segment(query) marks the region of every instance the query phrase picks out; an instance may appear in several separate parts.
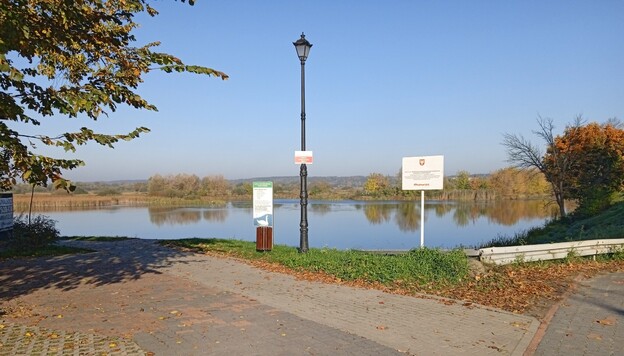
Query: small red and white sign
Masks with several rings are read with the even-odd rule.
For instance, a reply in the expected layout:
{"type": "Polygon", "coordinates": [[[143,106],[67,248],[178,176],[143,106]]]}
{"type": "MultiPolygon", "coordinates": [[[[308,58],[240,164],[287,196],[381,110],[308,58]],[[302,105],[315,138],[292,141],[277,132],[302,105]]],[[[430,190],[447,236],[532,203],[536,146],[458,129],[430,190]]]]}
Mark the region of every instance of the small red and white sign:
{"type": "Polygon", "coordinates": [[[313,162],[313,155],[312,151],[295,151],[295,159],[294,163],[297,164],[312,164],[313,162]]]}

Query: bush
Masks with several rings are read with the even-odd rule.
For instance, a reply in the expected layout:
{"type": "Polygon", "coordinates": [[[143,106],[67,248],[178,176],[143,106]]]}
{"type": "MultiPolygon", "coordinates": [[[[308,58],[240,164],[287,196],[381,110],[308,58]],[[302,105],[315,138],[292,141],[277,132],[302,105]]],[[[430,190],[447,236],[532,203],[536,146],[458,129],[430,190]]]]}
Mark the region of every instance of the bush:
{"type": "Polygon", "coordinates": [[[32,217],[29,225],[28,219],[23,215],[14,217],[13,235],[11,239],[11,247],[18,250],[32,250],[40,248],[55,242],[59,237],[59,232],[56,228],[56,221],[51,219],[47,216],[39,215],[32,217]]]}

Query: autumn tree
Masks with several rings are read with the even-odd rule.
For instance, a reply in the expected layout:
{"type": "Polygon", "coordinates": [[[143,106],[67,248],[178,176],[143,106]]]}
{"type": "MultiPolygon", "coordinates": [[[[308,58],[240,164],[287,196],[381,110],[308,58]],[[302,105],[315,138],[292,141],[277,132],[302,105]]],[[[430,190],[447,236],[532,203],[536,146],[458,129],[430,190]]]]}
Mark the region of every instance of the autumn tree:
{"type": "Polygon", "coordinates": [[[159,175],[154,175],[148,179],[148,194],[154,196],[162,196],[174,198],[198,198],[201,194],[201,181],[199,177],[195,175],[185,174],[177,174],[164,177],[159,175]]]}
{"type": "Polygon", "coordinates": [[[170,192],[169,196],[178,197],[195,198],[199,196],[201,186],[201,182],[200,178],[196,175],[186,174],[178,174],[169,178],[169,189],[166,189],[170,192]]]}
{"type": "MultiPolygon", "coordinates": [[[[570,157],[555,144],[554,125],[552,119],[539,117],[537,121],[539,129],[532,132],[544,141],[546,148],[546,153],[550,157],[548,166],[544,160],[545,154],[542,149],[521,135],[511,134],[504,134],[502,144],[506,147],[508,159],[515,167],[525,169],[530,168],[534,168],[543,173],[551,188],[555,201],[559,208],[559,213],[561,217],[566,216],[565,203],[565,199],[569,197],[569,180],[573,174],[572,167],[576,166],[575,157],[570,157]]],[[[570,128],[579,127],[583,124],[581,118],[577,117],[573,124],[567,127],[570,128]]]]}
{"type": "Polygon", "coordinates": [[[455,189],[466,190],[471,189],[471,177],[470,173],[464,170],[460,171],[459,171],[453,181],[455,189]]]}
{"type": "Polygon", "coordinates": [[[493,172],[488,179],[490,188],[494,190],[500,195],[504,197],[511,197],[542,196],[549,194],[550,190],[549,185],[543,174],[534,168],[526,169],[520,169],[513,167],[507,167],[493,172]]]}
{"type": "Polygon", "coordinates": [[[239,196],[243,197],[242,196],[250,198],[252,197],[253,187],[251,182],[241,182],[236,185],[233,189],[233,194],[239,196]]]}
{"type": "Polygon", "coordinates": [[[561,216],[565,216],[564,199],[576,199],[579,203],[579,212],[593,214],[610,205],[614,194],[622,190],[624,183],[624,129],[619,121],[611,120],[604,124],[591,123],[585,125],[579,116],[573,124],[566,127],[563,134],[558,136],[554,136],[552,119],[538,120],[540,130],[534,132],[546,142],[546,152],[542,153],[537,147],[521,136],[506,134],[503,143],[507,148],[509,161],[523,168],[533,167],[542,172],[552,188],[561,216]]]}
{"type": "Polygon", "coordinates": [[[155,196],[163,196],[166,188],[166,183],[165,178],[160,175],[156,174],[158,175],[151,176],[148,180],[147,187],[148,195],[155,196]]]}
{"type": "Polygon", "coordinates": [[[571,174],[567,176],[566,184],[568,185],[570,198],[578,200],[579,204],[578,211],[585,214],[594,214],[608,207],[612,202],[615,194],[621,191],[624,186],[624,131],[620,122],[612,120],[604,124],[592,123],[582,126],[568,127],[561,136],[557,136],[554,141],[555,150],[548,151],[544,158],[544,164],[548,170],[556,164],[556,158],[550,152],[556,151],[566,156],[574,165],[570,167],[571,174]]]}
{"type": "Polygon", "coordinates": [[[380,196],[386,193],[388,188],[390,187],[390,183],[388,177],[380,173],[371,173],[367,178],[364,184],[364,190],[366,194],[373,196],[380,196]]]}
{"type": "Polygon", "coordinates": [[[202,194],[211,197],[222,197],[227,195],[229,190],[230,184],[224,177],[223,175],[217,175],[215,176],[210,176],[202,178],[201,183],[202,190],[202,194]]]}
{"type": "Polygon", "coordinates": [[[73,169],[84,164],[81,159],[59,159],[35,153],[38,145],[56,146],[73,153],[78,146],[92,142],[111,147],[120,140],[131,140],[148,131],[144,126],[124,134],[108,134],[95,132],[86,126],[77,131],[58,134],[24,134],[24,125],[39,126],[42,121],[64,117],[96,120],[113,112],[122,104],[137,109],[157,110],[155,106],[147,102],[136,91],[145,74],[154,70],[169,72],[187,72],[227,78],[226,74],[206,67],[187,65],[173,55],[156,52],[157,42],[137,46],[134,31],[139,25],[133,19],[142,12],[154,17],[158,12],[143,0],[114,1],[110,0],[1,0],[0,5],[0,156],[0,189],[7,190],[20,179],[31,184],[46,186],[51,181],[56,188],[70,186],[62,176],[62,171],[73,169]]]}

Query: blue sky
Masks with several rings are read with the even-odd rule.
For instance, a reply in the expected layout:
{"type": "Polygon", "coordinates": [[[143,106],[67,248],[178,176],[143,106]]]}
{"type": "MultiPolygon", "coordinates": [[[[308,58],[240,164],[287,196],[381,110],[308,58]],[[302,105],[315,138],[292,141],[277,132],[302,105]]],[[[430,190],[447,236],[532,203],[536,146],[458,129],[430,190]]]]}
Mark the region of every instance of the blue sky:
{"type": "Polygon", "coordinates": [[[507,166],[505,150],[500,144],[504,132],[530,136],[539,115],[552,118],[560,131],[579,114],[587,120],[601,122],[613,117],[624,119],[624,1],[383,1],[273,1],[197,0],[195,6],[167,0],[151,3],[161,14],[154,18],[139,16],[138,44],[161,40],[160,50],[174,54],[187,63],[204,65],[228,73],[229,81],[187,74],[149,73],[138,92],[160,109],[156,112],[123,109],[93,124],[85,121],[58,121],[49,129],[53,132],[88,125],[108,133],[128,132],[137,126],[147,126],[153,131],[132,142],[122,142],[113,150],[93,145],[80,148],[75,155],[87,161],[87,166],[65,174],[68,178],[80,181],[143,179],[155,174],[189,173],[204,176],[221,174],[230,179],[273,176],[298,175],[299,169],[293,162],[294,151],[300,148],[300,64],[292,44],[304,32],[313,46],[306,64],[307,149],[314,151],[314,164],[308,167],[310,176],[368,175],[373,172],[395,175],[400,168],[402,156],[444,155],[447,175],[464,169],[472,173],[488,173],[507,166]]]}

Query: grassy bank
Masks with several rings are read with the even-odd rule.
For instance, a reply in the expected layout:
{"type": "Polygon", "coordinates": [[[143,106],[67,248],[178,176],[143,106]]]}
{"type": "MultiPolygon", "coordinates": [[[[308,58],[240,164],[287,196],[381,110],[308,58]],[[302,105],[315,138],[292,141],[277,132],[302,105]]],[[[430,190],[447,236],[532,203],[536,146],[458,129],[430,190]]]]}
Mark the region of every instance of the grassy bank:
{"type": "Polygon", "coordinates": [[[462,250],[455,250],[447,252],[428,248],[413,250],[408,253],[399,255],[390,255],[374,254],[350,250],[322,249],[311,248],[306,254],[298,253],[296,248],[277,244],[272,251],[267,253],[257,253],[255,243],[236,240],[214,239],[182,239],[161,242],[169,247],[187,248],[208,253],[214,253],[243,259],[267,266],[271,265],[286,268],[298,273],[319,273],[336,279],[340,281],[356,281],[379,284],[388,287],[400,287],[404,288],[414,285],[426,286],[431,285],[455,285],[468,277],[468,263],[465,255],[462,250]]]}
{"type": "Polygon", "coordinates": [[[624,238],[624,200],[617,203],[605,211],[595,216],[589,217],[578,217],[573,214],[567,218],[551,221],[542,227],[538,227],[522,232],[511,237],[499,237],[481,246],[509,246],[551,243],[598,239],[611,239],[624,238]]]}

